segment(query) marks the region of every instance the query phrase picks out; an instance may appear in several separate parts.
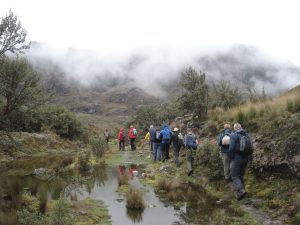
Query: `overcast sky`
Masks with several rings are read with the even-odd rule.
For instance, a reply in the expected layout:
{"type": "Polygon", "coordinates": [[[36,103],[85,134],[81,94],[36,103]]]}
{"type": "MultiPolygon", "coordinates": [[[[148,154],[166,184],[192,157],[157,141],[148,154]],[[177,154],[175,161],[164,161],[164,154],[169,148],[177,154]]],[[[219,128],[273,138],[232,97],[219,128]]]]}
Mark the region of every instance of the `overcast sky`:
{"type": "Polygon", "coordinates": [[[144,49],[191,49],[215,48],[235,44],[244,44],[257,46],[267,53],[275,57],[288,59],[300,67],[300,31],[299,27],[300,15],[299,10],[300,2],[288,0],[279,1],[273,0],[251,0],[247,1],[239,0],[222,0],[218,1],[212,0],[203,1],[181,0],[83,0],[0,0],[0,14],[2,18],[11,9],[18,17],[27,31],[29,40],[47,43],[57,47],[71,47],[98,50],[103,53],[121,54],[125,51],[144,49]]]}

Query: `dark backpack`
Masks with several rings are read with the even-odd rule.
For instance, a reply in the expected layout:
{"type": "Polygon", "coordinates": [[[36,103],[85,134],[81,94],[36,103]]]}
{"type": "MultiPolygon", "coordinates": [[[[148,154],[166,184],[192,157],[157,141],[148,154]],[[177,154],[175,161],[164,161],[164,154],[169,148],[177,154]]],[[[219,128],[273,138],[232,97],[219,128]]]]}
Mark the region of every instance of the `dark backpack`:
{"type": "Polygon", "coordinates": [[[247,134],[243,135],[242,134],[238,134],[238,139],[237,152],[240,154],[244,155],[248,155],[252,154],[253,150],[253,146],[251,140],[251,139],[247,134]]]}
{"type": "Polygon", "coordinates": [[[198,149],[197,148],[196,139],[194,135],[187,135],[187,139],[186,146],[187,144],[186,148],[192,148],[194,150],[198,149]]]}
{"type": "Polygon", "coordinates": [[[160,140],[160,131],[157,130],[155,134],[155,138],[156,140],[160,140]]]}

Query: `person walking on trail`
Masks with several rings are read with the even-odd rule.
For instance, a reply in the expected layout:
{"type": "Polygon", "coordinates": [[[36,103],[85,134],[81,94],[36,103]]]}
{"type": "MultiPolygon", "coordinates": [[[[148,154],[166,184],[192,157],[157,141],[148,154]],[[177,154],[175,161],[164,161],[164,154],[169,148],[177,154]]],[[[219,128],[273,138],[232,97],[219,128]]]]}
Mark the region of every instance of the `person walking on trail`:
{"type": "Polygon", "coordinates": [[[150,152],[151,151],[150,138],[150,133],[148,129],[148,132],[146,134],[144,139],[145,139],[148,144],[150,148],[150,152]]]}
{"type": "Polygon", "coordinates": [[[217,145],[219,146],[220,150],[220,154],[221,156],[224,169],[224,175],[226,183],[231,181],[230,172],[230,165],[229,150],[230,138],[232,131],[230,128],[230,124],[226,124],[228,123],[224,124],[224,130],[218,135],[217,140],[217,145]]]}
{"type": "Polygon", "coordinates": [[[149,131],[150,137],[150,150],[153,154],[154,150],[154,143],[156,132],[156,127],[155,129],[153,125],[150,125],[149,131]]]}
{"type": "Polygon", "coordinates": [[[162,140],[160,136],[160,130],[158,129],[156,129],[154,140],[153,146],[154,150],[153,149],[154,163],[156,160],[161,161],[162,154],[161,151],[161,144],[162,140]]]}
{"type": "Polygon", "coordinates": [[[162,162],[169,159],[169,150],[170,144],[172,133],[170,130],[169,126],[166,124],[164,124],[160,133],[160,137],[162,141],[161,147],[162,151],[162,162]]]}
{"type": "Polygon", "coordinates": [[[193,173],[193,167],[194,155],[198,146],[198,142],[196,138],[196,135],[193,133],[191,128],[187,128],[187,133],[185,136],[184,144],[186,149],[187,164],[188,176],[191,176],[193,173]]]}
{"type": "Polygon", "coordinates": [[[109,129],[105,129],[104,133],[104,137],[107,143],[109,142],[110,134],[108,130],[109,129]]]}
{"type": "Polygon", "coordinates": [[[246,194],[244,180],[244,176],[247,165],[250,160],[252,160],[253,148],[250,138],[247,134],[246,132],[239,123],[235,123],[234,126],[234,131],[231,135],[230,138],[229,151],[229,155],[231,162],[230,172],[234,187],[235,187],[237,200],[241,200],[246,194]]]}
{"type": "Polygon", "coordinates": [[[118,135],[119,147],[119,151],[122,151],[120,150],[124,151],[125,149],[125,141],[126,137],[124,133],[124,128],[121,128],[118,135]]]}
{"type": "Polygon", "coordinates": [[[174,152],[175,162],[177,167],[181,166],[180,165],[179,160],[179,153],[181,145],[180,144],[180,140],[178,135],[179,133],[179,129],[175,127],[173,130],[173,133],[171,137],[171,143],[173,144],[174,152]]]}
{"type": "Polygon", "coordinates": [[[134,128],[133,124],[132,126],[131,124],[130,129],[128,133],[128,136],[130,140],[131,151],[134,151],[136,148],[135,141],[137,136],[137,132],[136,128],[134,128]]]}

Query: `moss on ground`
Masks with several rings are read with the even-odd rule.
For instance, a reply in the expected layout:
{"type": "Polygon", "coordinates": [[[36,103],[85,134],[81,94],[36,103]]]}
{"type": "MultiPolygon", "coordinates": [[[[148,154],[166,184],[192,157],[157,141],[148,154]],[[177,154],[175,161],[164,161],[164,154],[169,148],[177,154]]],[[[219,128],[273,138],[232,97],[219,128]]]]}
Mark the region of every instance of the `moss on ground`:
{"type": "Polygon", "coordinates": [[[90,198],[87,198],[81,201],[71,202],[70,205],[71,215],[73,216],[74,220],[74,225],[111,225],[111,222],[107,207],[106,207],[102,201],[97,201],[90,198]]]}

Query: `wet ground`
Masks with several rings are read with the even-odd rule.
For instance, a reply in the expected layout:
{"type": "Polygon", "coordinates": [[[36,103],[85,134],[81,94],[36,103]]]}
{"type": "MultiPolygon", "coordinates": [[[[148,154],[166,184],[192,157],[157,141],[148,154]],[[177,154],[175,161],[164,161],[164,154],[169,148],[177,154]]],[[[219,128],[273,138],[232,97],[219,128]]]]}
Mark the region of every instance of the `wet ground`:
{"type": "Polygon", "coordinates": [[[111,219],[113,225],[143,224],[147,225],[152,224],[188,224],[192,223],[203,224],[208,224],[215,212],[225,207],[217,204],[215,199],[207,194],[201,187],[191,183],[186,184],[180,188],[173,190],[173,198],[177,201],[170,201],[166,194],[156,191],[151,187],[140,182],[141,167],[128,162],[131,153],[123,153],[116,162],[108,165],[99,165],[93,168],[92,172],[88,174],[79,174],[75,171],[61,172],[55,173],[55,176],[46,173],[42,176],[37,177],[32,174],[35,169],[46,165],[49,169],[54,164],[64,166],[74,160],[69,158],[45,160],[45,158],[20,161],[16,164],[6,166],[9,170],[0,174],[0,225],[13,225],[17,224],[16,211],[22,207],[22,194],[27,193],[37,197],[40,202],[40,211],[44,213],[46,204],[49,199],[59,199],[61,192],[66,197],[74,201],[85,199],[87,197],[97,200],[102,200],[108,208],[111,219]],[[134,211],[126,209],[126,201],[123,193],[117,192],[118,186],[118,177],[125,174],[129,177],[129,183],[134,187],[142,190],[144,201],[146,205],[144,210],[134,211]],[[122,161],[126,163],[118,164],[118,161],[122,161]]]}

